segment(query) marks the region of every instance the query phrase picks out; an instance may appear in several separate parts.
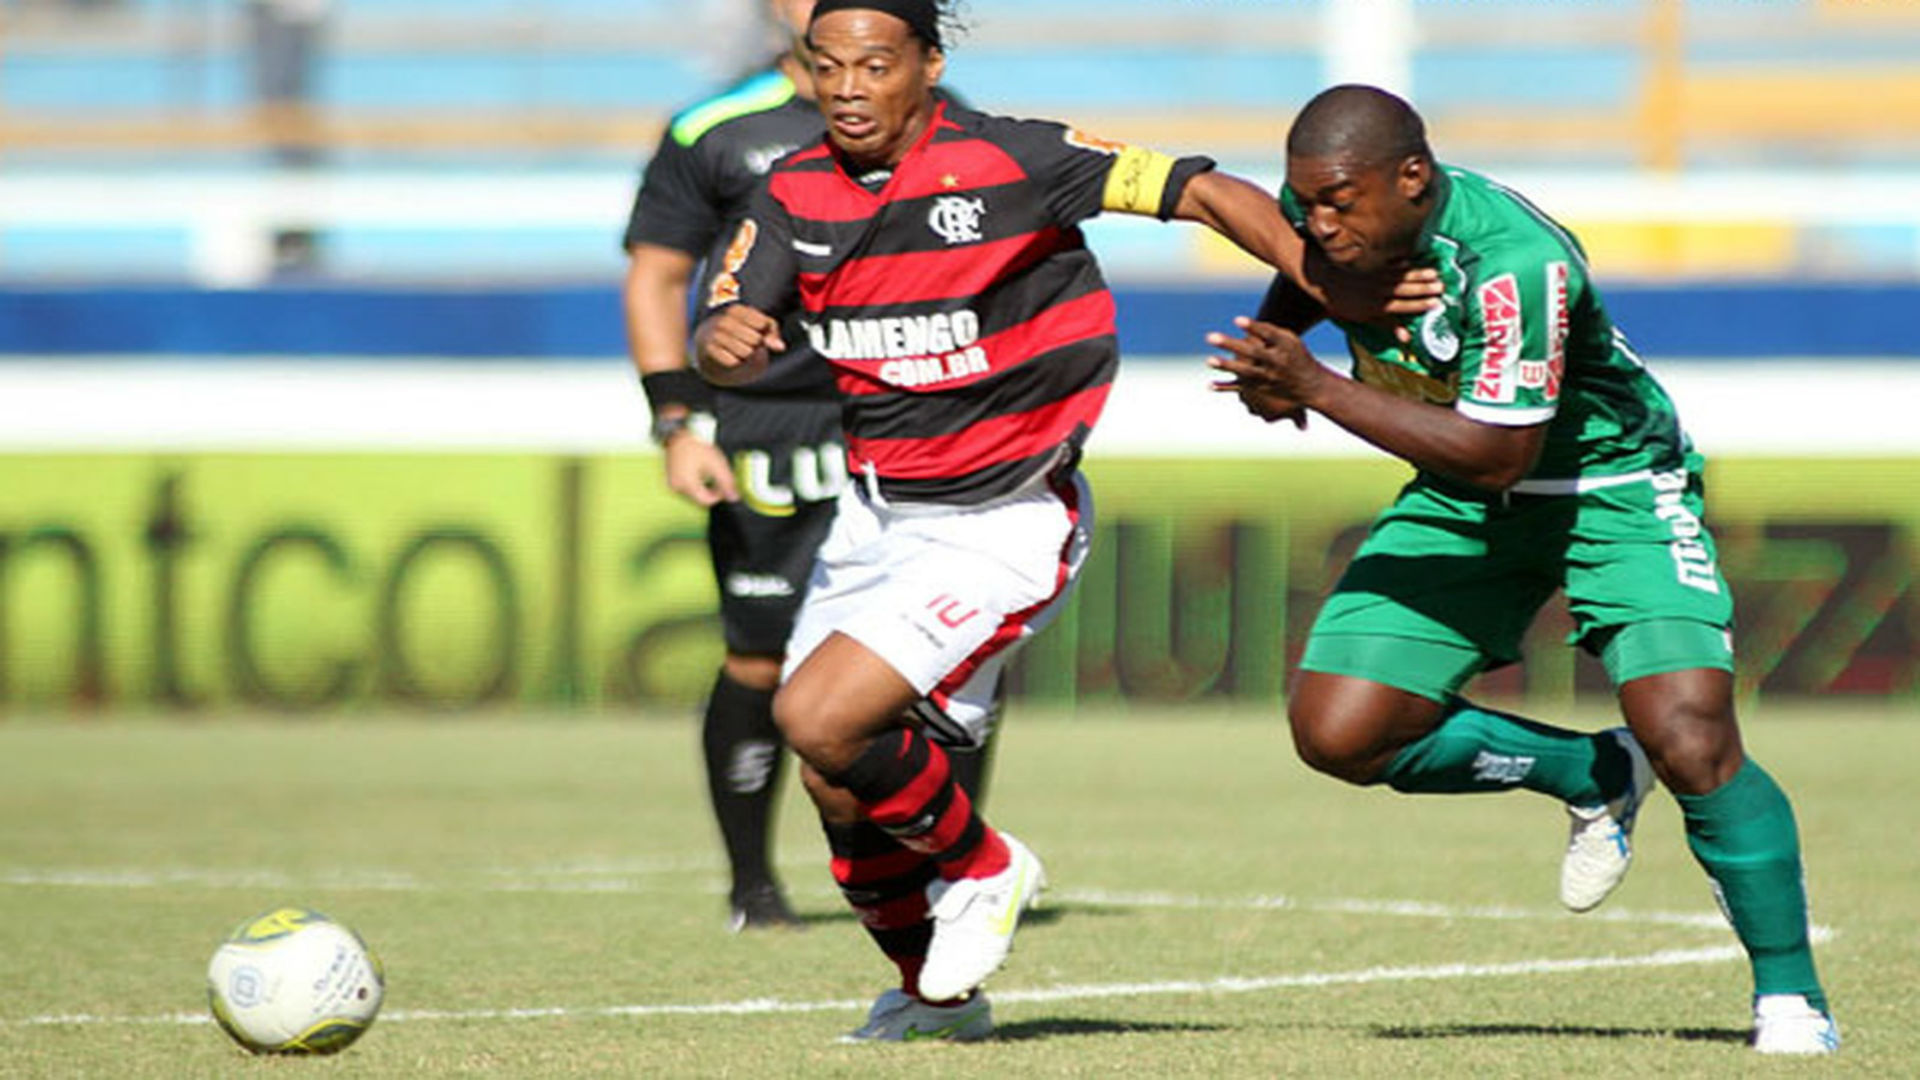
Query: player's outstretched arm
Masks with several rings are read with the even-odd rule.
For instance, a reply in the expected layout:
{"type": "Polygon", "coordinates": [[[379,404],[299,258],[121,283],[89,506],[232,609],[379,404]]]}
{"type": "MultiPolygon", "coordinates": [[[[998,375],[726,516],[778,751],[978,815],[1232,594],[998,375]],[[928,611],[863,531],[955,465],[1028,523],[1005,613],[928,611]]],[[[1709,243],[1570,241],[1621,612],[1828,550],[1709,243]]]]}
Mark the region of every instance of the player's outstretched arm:
{"type": "Polygon", "coordinates": [[[1522,427],[1505,427],[1474,421],[1451,408],[1404,399],[1338,374],[1321,364],[1293,331],[1242,317],[1235,320],[1242,337],[1217,332],[1207,335],[1208,344],[1223,352],[1207,362],[1225,377],[1214,384],[1216,390],[1238,392],[1250,411],[1269,420],[1294,417],[1293,410],[1308,409],[1321,414],[1362,439],[1422,469],[1491,492],[1505,491],[1526,476],[1537,460],[1545,441],[1546,423],[1522,427]]]}
{"type": "Polygon", "coordinates": [[[1172,215],[1176,219],[1195,222],[1207,226],[1304,286],[1304,243],[1280,211],[1273,197],[1250,181],[1213,169],[1193,176],[1182,189],[1172,215]]]}
{"type": "Polygon", "coordinates": [[[772,352],[786,350],[786,344],[781,336],[778,321],[768,314],[743,303],[735,303],[719,309],[702,320],[695,332],[695,356],[701,376],[716,385],[735,386],[753,382],[766,372],[772,352]]]}
{"type": "Polygon", "coordinates": [[[1335,317],[1352,322],[1373,322],[1393,317],[1419,315],[1435,305],[1443,290],[1437,273],[1431,269],[1415,268],[1400,274],[1374,278],[1335,272],[1317,257],[1282,214],[1272,194],[1240,177],[1212,170],[1192,177],[1182,191],[1172,217],[1204,224],[1283,273],[1335,317]]]}

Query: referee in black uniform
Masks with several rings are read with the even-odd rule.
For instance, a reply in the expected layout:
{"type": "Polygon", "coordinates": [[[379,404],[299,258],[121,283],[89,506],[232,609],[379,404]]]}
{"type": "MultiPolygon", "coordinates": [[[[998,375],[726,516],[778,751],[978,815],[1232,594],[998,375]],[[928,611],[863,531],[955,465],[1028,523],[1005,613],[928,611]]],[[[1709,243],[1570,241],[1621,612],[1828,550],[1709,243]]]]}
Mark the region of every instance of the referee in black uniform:
{"type": "MultiPolygon", "coordinates": [[[[812,352],[797,324],[782,328],[790,349],[776,358],[768,377],[740,389],[714,389],[688,367],[688,300],[697,271],[719,264],[754,191],[775,159],[820,137],[824,124],[813,95],[804,37],[815,0],[769,0],[770,13],[793,43],[770,66],[675,114],[647,166],[623,240],[630,259],[623,295],[629,346],[651,409],[653,440],[663,449],[668,487],[709,511],[708,539],[720,600],[727,656],[707,702],[702,740],[709,790],[730,863],[730,928],[799,926],[769,861],[770,828],[783,770],[782,742],[770,710],[787,638],[846,471],[838,402],[829,366],[812,352]]],[[[979,800],[988,748],[953,754],[955,776],[979,800]]]]}

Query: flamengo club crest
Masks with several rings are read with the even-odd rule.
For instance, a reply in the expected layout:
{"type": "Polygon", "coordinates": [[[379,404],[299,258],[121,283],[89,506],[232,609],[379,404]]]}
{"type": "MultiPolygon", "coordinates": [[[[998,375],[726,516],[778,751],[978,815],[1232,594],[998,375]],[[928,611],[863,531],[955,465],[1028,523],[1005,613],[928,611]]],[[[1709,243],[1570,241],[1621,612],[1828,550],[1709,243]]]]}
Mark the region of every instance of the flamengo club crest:
{"type": "Polygon", "coordinates": [[[983,197],[941,196],[933,204],[928,217],[928,226],[949,245],[982,241],[984,237],[981,228],[981,222],[986,210],[983,197]]]}

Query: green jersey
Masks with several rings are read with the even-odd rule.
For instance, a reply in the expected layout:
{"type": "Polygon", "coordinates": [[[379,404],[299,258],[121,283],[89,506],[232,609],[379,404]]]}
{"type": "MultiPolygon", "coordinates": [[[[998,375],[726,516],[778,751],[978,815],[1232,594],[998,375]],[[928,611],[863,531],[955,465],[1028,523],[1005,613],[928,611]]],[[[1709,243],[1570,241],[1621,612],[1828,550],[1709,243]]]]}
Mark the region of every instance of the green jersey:
{"type": "MultiPolygon", "coordinates": [[[[1537,467],[1513,490],[1521,492],[1566,493],[1643,477],[1647,470],[1680,468],[1690,449],[1670,399],[1614,326],[1592,284],[1583,251],[1575,237],[1515,192],[1464,168],[1436,169],[1437,202],[1418,241],[1417,263],[1439,269],[1445,289],[1442,306],[1407,322],[1412,341],[1400,343],[1389,329],[1341,322],[1354,362],[1354,378],[1402,397],[1451,407],[1476,421],[1505,426],[1548,424],[1546,441],[1537,467]]],[[[1289,189],[1283,192],[1282,209],[1298,228],[1305,218],[1289,189]]]]}

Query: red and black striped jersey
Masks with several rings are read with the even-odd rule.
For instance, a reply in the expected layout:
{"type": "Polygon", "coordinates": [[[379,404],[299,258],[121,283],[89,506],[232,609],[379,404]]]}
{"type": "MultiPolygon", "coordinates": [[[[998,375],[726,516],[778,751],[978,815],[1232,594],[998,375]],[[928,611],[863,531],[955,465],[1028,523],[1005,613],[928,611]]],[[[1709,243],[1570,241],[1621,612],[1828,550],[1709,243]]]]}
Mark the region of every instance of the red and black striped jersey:
{"type": "Polygon", "coordinates": [[[738,301],[778,316],[797,309],[811,348],[835,371],[852,471],[873,476],[888,500],[974,504],[1011,492],[1044,471],[1072,466],[1108,395],[1118,358],[1113,299],[1077,224],[1105,209],[1169,217],[1188,179],[1214,165],[1208,158],[1178,158],[1087,137],[1060,123],[988,116],[947,101],[877,193],[860,184],[823,139],[780,160],[757,195],[706,298],[709,312],[738,301]]]}

